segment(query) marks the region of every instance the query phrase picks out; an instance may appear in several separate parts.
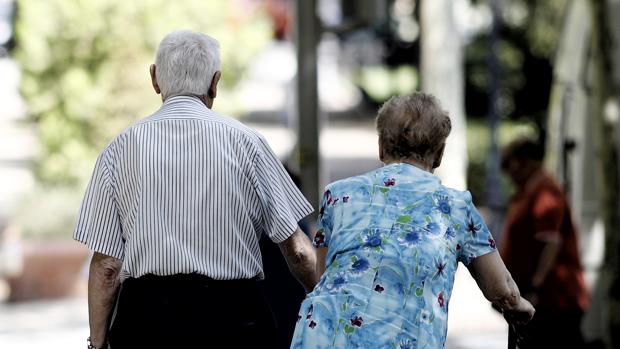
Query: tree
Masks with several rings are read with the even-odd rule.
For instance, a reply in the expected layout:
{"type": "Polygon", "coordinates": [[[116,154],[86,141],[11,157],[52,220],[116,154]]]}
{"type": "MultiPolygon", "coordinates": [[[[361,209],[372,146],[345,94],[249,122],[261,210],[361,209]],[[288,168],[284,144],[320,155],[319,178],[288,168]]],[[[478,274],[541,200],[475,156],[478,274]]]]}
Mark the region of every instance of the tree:
{"type": "Polygon", "coordinates": [[[112,136],[138,118],[143,117],[154,111],[160,101],[151,90],[147,67],[153,62],[156,47],[165,34],[175,29],[188,28],[204,32],[216,37],[221,43],[223,79],[221,83],[220,98],[228,103],[217,104],[216,108],[225,113],[238,112],[231,90],[256,52],[270,39],[271,30],[269,22],[260,12],[248,7],[248,1],[198,0],[175,2],[161,0],[139,1],[104,0],[60,0],[36,1],[20,0],[18,5],[16,58],[23,70],[22,92],[28,104],[30,117],[38,126],[41,149],[35,164],[36,177],[44,184],[76,185],[88,177],[95,157],[112,136]]]}
{"type": "Polygon", "coordinates": [[[547,164],[564,183],[569,190],[572,206],[582,234],[581,242],[587,246],[596,221],[602,220],[605,232],[605,250],[602,266],[585,266],[599,268],[597,281],[593,288],[592,304],[598,305],[589,311],[587,323],[602,323],[602,328],[586,325],[590,339],[603,339],[608,348],[620,348],[620,235],[617,230],[620,223],[620,170],[619,166],[620,144],[620,125],[618,106],[620,99],[620,54],[610,43],[620,41],[620,26],[610,20],[620,14],[620,6],[616,2],[605,0],[575,0],[570,4],[564,25],[556,59],[554,86],[552,90],[548,126],[550,136],[547,151],[550,156],[547,164]],[[574,151],[568,153],[567,144],[576,143],[574,151]]]}
{"type": "Polygon", "coordinates": [[[618,229],[620,222],[620,125],[617,112],[606,110],[608,105],[613,105],[617,108],[620,101],[620,54],[615,50],[611,43],[620,39],[620,27],[610,20],[620,13],[620,6],[617,2],[606,0],[591,0],[592,35],[591,44],[592,57],[591,62],[593,80],[590,105],[592,114],[596,119],[600,136],[598,145],[600,166],[602,173],[601,210],[605,227],[605,255],[602,272],[603,285],[607,286],[606,293],[608,305],[608,329],[607,347],[612,348],[620,348],[620,234],[618,229]]]}
{"type": "Polygon", "coordinates": [[[463,190],[466,186],[466,172],[467,160],[465,130],[464,91],[463,74],[463,48],[454,18],[453,1],[449,0],[422,0],[421,5],[421,77],[423,90],[436,96],[442,103],[442,107],[449,111],[452,124],[452,131],[447,144],[442,165],[437,172],[442,179],[445,185],[463,190]]]}

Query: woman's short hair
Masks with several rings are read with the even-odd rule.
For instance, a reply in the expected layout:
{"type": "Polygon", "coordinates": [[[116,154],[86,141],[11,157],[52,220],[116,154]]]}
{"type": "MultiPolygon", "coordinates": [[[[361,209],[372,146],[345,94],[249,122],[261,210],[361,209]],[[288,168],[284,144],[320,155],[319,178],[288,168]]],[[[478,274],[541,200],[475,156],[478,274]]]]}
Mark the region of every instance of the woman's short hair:
{"type": "Polygon", "coordinates": [[[438,100],[432,95],[420,92],[415,92],[411,94],[392,97],[380,107],[376,121],[376,125],[379,136],[379,141],[382,146],[385,156],[397,160],[411,158],[427,163],[434,160],[433,157],[442,147],[451,130],[451,123],[448,113],[442,109],[438,100]]]}
{"type": "Polygon", "coordinates": [[[177,95],[186,94],[207,95],[214,74],[220,70],[220,64],[219,43],[213,38],[198,32],[187,30],[179,30],[170,33],[164,37],[158,48],[155,61],[157,82],[160,88],[163,99],[177,95]]]}

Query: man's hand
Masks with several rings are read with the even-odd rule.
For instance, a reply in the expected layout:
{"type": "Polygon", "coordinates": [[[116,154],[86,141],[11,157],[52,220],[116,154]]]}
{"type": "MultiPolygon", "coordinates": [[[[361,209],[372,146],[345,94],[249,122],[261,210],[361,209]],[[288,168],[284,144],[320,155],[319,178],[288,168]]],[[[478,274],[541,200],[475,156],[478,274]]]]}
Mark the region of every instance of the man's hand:
{"type": "Polygon", "coordinates": [[[290,271],[303,286],[306,292],[311,292],[318,281],[318,277],[316,271],[316,251],[309,239],[298,227],[297,230],[290,237],[279,244],[280,249],[287,262],[290,271]]]}
{"type": "Polygon", "coordinates": [[[105,345],[110,316],[112,312],[117,291],[120,285],[119,275],[122,263],[120,260],[97,252],[95,252],[92,258],[89,271],[88,292],[89,319],[91,343],[97,347],[101,347],[105,345]]]}

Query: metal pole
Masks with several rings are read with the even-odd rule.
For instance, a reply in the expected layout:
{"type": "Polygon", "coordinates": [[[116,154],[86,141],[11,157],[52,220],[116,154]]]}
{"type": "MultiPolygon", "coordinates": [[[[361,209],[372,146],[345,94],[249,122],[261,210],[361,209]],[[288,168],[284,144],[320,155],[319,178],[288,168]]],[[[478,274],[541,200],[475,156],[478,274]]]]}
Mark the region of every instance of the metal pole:
{"type": "Polygon", "coordinates": [[[500,171],[500,160],[498,140],[499,113],[498,108],[499,86],[499,80],[500,68],[498,58],[498,41],[500,7],[499,0],[491,0],[492,20],[492,24],[490,36],[490,48],[488,57],[489,75],[489,106],[488,123],[490,135],[489,156],[487,164],[486,187],[486,202],[491,214],[489,223],[489,227],[495,238],[498,240],[502,223],[502,210],[504,202],[504,197],[501,184],[500,171]]]}
{"type": "Polygon", "coordinates": [[[300,168],[301,186],[302,192],[313,206],[318,208],[320,195],[320,172],[319,135],[320,130],[318,93],[317,84],[317,50],[318,36],[320,32],[318,20],[316,13],[316,0],[295,0],[297,57],[297,93],[298,127],[297,131],[298,141],[298,160],[300,168]]]}

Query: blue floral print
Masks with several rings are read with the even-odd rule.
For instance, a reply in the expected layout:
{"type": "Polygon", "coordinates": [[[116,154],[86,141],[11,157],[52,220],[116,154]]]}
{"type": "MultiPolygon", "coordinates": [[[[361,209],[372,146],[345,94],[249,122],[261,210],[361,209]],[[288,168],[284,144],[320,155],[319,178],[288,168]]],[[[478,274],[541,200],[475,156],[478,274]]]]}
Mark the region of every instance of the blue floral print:
{"type": "Polygon", "coordinates": [[[403,236],[398,238],[398,241],[403,245],[408,246],[406,247],[411,247],[418,243],[421,239],[420,237],[420,233],[414,229],[409,230],[411,231],[406,232],[403,236]]]}
{"type": "Polygon", "coordinates": [[[360,273],[366,271],[369,267],[370,265],[367,259],[363,258],[361,258],[356,260],[355,260],[352,265],[352,270],[357,273],[360,273]]]}
{"type": "Polygon", "coordinates": [[[368,234],[368,235],[364,236],[364,240],[365,244],[363,244],[367,247],[374,247],[376,248],[381,246],[382,242],[381,236],[379,232],[380,231],[373,231],[368,234]]]}
{"type": "Polygon", "coordinates": [[[437,206],[439,210],[440,211],[444,214],[445,214],[449,215],[451,211],[451,207],[449,202],[449,198],[447,197],[442,197],[438,199],[437,206]]]}
{"type": "Polygon", "coordinates": [[[434,222],[429,222],[426,227],[428,230],[434,234],[436,234],[440,233],[441,229],[440,225],[438,223],[434,222]]]}
{"type": "Polygon", "coordinates": [[[333,183],[327,187],[322,200],[314,243],[318,247],[327,248],[326,270],[315,288],[302,303],[291,348],[443,348],[446,336],[448,307],[458,261],[469,265],[476,257],[495,251],[495,243],[482,219],[472,203],[470,194],[444,187],[436,176],[408,164],[391,164],[360,176],[350,178],[333,183]]]}

